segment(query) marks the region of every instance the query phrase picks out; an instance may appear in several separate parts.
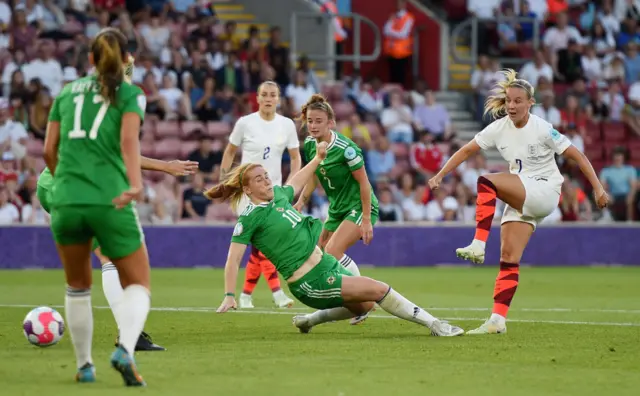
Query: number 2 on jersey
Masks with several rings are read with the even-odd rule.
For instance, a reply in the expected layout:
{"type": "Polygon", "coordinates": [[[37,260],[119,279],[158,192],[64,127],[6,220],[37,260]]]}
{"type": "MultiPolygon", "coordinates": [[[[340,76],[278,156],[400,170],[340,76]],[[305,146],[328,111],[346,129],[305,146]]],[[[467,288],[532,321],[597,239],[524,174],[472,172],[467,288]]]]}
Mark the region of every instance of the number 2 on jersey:
{"type": "Polygon", "coordinates": [[[518,159],[515,159],[516,163],[518,166],[519,167],[518,172],[519,174],[522,170],[522,160],[518,159]]]}
{"type": "Polygon", "coordinates": [[[290,209],[288,209],[282,214],[284,218],[291,222],[293,228],[302,221],[302,217],[297,213],[290,209]]]}
{"type": "MultiPolygon", "coordinates": [[[[73,129],[69,133],[68,135],[70,139],[83,139],[87,137],[87,132],[81,129],[81,122],[83,106],[84,106],[85,95],[77,95],[72,99],[75,105],[73,129]]],[[[99,128],[106,115],[109,106],[100,95],[94,95],[94,104],[101,103],[102,104],[92,124],[89,134],[89,139],[94,140],[97,138],[99,128]]]]}
{"type": "Polygon", "coordinates": [[[263,160],[265,160],[269,158],[270,151],[270,147],[266,146],[268,147],[265,147],[263,154],[263,160]]]}

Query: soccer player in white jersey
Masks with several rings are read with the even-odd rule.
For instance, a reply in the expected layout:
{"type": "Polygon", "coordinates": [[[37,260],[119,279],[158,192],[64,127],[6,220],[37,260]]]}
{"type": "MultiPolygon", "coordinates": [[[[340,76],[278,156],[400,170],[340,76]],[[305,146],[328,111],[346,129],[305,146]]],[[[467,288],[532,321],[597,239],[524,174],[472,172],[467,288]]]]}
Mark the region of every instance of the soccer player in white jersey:
{"type": "Polygon", "coordinates": [[[498,334],[506,332],[506,316],[518,284],[520,260],[532,234],[540,221],[553,212],[559,203],[560,190],[564,180],[555,162],[555,153],[576,162],[593,187],[596,203],[601,209],[608,204],[609,199],[590,162],[568,139],[541,118],[529,112],[534,103],[534,89],[529,82],[517,78],[516,72],[510,69],[503,72],[505,77],[485,102],[485,114],[489,113],[497,119],[474,137],[475,138],[455,153],[438,173],[428,182],[431,189],[437,189],[445,176],[481,149],[485,150],[495,147],[509,164],[509,173],[495,173],[479,177],[476,213],[476,230],[474,239],[470,245],[456,250],[457,256],[479,264],[484,262],[485,248],[495,211],[496,199],[500,199],[506,204],[501,222],[501,239],[500,270],[495,284],[492,316],[477,329],[471,330],[466,334],[498,334]]]}
{"type": "MultiPolygon", "coordinates": [[[[242,164],[253,163],[262,165],[267,171],[274,185],[282,186],[282,177],[281,168],[284,149],[288,150],[291,161],[290,175],[296,174],[301,168],[301,159],[297,134],[295,125],[293,121],[276,113],[276,109],[280,99],[280,92],[279,87],[274,81],[265,81],[258,88],[258,97],[259,111],[240,118],[235,125],[224,153],[221,165],[221,180],[230,169],[238,148],[242,147],[242,164]]],[[[262,273],[265,277],[271,289],[276,306],[283,308],[291,307],[295,302],[282,291],[276,267],[261,253],[256,249],[252,247],[251,255],[246,267],[243,291],[239,299],[239,308],[253,308],[252,293],[262,273]]],[[[248,196],[244,196],[237,209],[237,215],[243,212],[250,201],[248,196]]]]}

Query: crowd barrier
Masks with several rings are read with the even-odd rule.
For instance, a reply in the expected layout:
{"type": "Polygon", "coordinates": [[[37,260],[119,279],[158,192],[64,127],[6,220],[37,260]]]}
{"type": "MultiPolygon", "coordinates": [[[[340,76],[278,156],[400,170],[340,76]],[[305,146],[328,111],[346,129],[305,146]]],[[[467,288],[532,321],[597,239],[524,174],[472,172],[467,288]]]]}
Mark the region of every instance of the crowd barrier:
{"type": "MultiPolygon", "coordinates": [[[[522,264],[546,266],[615,265],[640,265],[640,225],[574,225],[540,226],[534,234],[522,260],[522,264]]],[[[359,243],[349,250],[349,254],[358,264],[384,267],[395,266],[468,265],[455,257],[455,249],[467,245],[474,236],[474,227],[467,225],[433,225],[429,226],[380,226],[375,228],[373,242],[368,246],[359,243]]],[[[144,227],[152,267],[166,268],[224,267],[233,226],[227,225],[173,226],[152,226],[144,227]]],[[[37,268],[61,268],[48,226],[10,226],[0,228],[0,269],[37,268]]],[[[495,225],[487,245],[486,264],[497,265],[499,258],[499,228],[495,225]]]]}

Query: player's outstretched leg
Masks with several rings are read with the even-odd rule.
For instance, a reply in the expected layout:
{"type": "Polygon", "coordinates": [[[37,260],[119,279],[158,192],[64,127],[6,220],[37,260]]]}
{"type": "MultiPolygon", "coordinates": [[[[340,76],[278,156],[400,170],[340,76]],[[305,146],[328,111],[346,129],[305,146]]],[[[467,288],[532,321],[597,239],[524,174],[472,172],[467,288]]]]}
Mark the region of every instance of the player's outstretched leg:
{"type": "Polygon", "coordinates": [[[238,302],[239,308],[243,309],[254,308],[252,300],[252,294],[260,278],[261,274],[259,251],[252,246],[251,249],[251,253],[245,269],[245,279],[243,289],[238,302]]]}
{"type": "Polygon", "coordinates": [[[294,300],[288,297],[281,288],[281,285],[276,268],[263,254],[259,252],[260,265],[261,271],[267,281],[270,288],[271,289],[274,302],[278,308],[291,308],[294,304],[294,300]]]}
{"type": "Polygon", "coordinates": [[[466,247],[457,249],[455,254],[459,257],[477,264],[484,264],[485,250],[486,243],[488,239],[496,208],[497,194],[497,190],[494,184],[490,180],[483,176],[478,178],[477,184],[476,213],[476,229],[474,238],[471,244],[466,247]]]}
{"type": "MultiPolygon", "coordinates": [[[[118,271],[114,264],[106,257],[101,252],[99,246],[94,238],[93,247],[94,253],[98,258],[101,264],[102,270],[102,280],[103,292],[114,317],[119,330],[121,327],[115,314],[116,310],[122,299],[123,293],[123,289],[121,285],[118,271]]],[[[139,338],[135,348],[136,351],[164,351],[167,349],[154,343],[150,335],[143,331],[139,338]]],[[[119,343],[119,335],[115,341],[116,347],[119,343]]]]}

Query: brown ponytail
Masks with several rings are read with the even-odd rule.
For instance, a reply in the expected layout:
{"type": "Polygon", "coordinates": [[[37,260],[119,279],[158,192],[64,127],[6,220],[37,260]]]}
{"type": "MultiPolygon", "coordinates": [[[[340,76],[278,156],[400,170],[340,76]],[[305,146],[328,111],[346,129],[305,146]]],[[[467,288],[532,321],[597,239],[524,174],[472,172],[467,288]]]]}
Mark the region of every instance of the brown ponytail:
{"type": "Polygon", "coordinates": [[[100,94],[111,103],[115,103],[117,90],[124,80],[124,60],[126,56],[125,50],[127,42],[126,37],[119,31],[113,28],[107,28],[100,31],[94,40],[91,46],[91,51],[96,69],[100,88],[100,94]]]}
{"type": "Polygon", "coordinates": [[[211,200],[220,200],[224,202],[230,201],[232,209],[235,211],[244,193],[243,188],[247,183],[245,176],[253,169],[261,165],[248,163],[236,167],[230,171],[220,183],[204,192],[205,197],[211,200]]]}
{"type": "Polygon", "coordinates": [[[323,95],[319,94],[313,94],[306,104],[302,106],[301,110],[301,114],[299,118],[303,125],[306,123],[308,111],[313,110],[320,110],[326,113],[329,120],[335,120],[335,114],[331,106],[323,95]]]}

